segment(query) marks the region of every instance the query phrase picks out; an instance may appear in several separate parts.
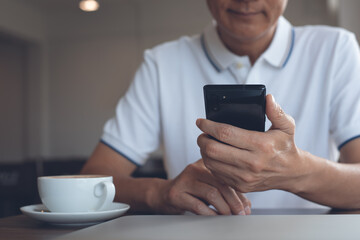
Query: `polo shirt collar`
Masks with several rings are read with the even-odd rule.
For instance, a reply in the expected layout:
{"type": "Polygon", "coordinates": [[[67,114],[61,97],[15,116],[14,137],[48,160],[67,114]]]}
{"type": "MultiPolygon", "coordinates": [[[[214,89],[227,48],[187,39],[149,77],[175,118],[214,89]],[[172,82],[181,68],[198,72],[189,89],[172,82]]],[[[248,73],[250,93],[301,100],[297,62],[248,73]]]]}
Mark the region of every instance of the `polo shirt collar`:
{"type": "MultiPolygon", "coordinates": [[[[227,49],[221,40],[217,32],[216,27],[216,22],[212,20],[212,22],[205,30],[201,38],[201,43],[205,53],[207,57],[210,62],[218,72],[220,72],[228,68],[233,64],[240,61],[249,61],[247,56],[239,56],[233,53],[227,49]]],[[[281,68],[285,66],[291,54],[294,42],[294,31],[290,23],[282,16],[281,16],[278,21],[277,29],[276,29],[274,37],[270,45],[266,51],[259,57],[265,59],[268,63],[275,67],[281,68]]]]}
{"type": "Polygon", "coordinates": [[[293,29],[291,25],[285,18],[281,16],[278,21],[278,25],[273,39],[269,47],[263,54],[264,59],[273,66],[276,67],[281,68],[285,66],[287,62],[290,57],[294,43],[295,34],[293,29]]]}

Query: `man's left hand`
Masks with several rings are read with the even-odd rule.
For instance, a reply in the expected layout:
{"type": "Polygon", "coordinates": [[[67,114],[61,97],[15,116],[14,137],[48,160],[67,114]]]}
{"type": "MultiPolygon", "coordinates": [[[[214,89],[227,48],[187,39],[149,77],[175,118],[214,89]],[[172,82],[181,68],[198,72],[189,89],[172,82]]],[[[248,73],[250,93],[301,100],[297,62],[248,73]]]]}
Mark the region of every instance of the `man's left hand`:
{"type": "Polygon", "coordinates": [[[284,112],[271,95],[267,95],[266,100],[266,114],[272,125],[268,131],[264,132],[251,131],[239,128],[226,124],[219,123],[204,119],[198,119],[196,124],[204,133],[198,137],[198,142],[205,166],[222,182],[243,193],[273,189],[280,189],[292,192],[299,191],[298,186],[303,178],[310,174],[311,167],[309,162],[302,156],[304,152],[297,148],[294,141],[295,125],[293,118],[286,114],[284,112]]]}

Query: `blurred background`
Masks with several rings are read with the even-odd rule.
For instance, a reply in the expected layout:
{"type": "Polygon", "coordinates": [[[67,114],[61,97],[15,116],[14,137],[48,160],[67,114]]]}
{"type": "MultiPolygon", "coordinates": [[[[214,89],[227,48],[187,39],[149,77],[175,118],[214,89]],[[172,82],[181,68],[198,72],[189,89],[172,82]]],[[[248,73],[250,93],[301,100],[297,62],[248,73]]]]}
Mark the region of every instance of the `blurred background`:
{"type": "MultiPolygon", "coordinates": [[[[92,13],[80,10],[78,0],[0,0],[0,217],[18,214],[20,206],[39,202],[36,187],[36,177],[42,175],[77,174],[99,140],[105,121],[113,115],[117,101],[126,91],[138,66],[142,62],[143,51],[165,41],[173,40],[183,35],[191,35],[201,32],[211,19],[204,0],[98,0],[100,8],[92,13]]],[[[285,15],[294,25],[320,24],[344,27],[360,36],[360,0],[290,0],[285,15]]],[[[157,151],[145,167],[138,170],[134,176],[154,177],[166,177],[162,169],[161,152],[157,151]]]]}

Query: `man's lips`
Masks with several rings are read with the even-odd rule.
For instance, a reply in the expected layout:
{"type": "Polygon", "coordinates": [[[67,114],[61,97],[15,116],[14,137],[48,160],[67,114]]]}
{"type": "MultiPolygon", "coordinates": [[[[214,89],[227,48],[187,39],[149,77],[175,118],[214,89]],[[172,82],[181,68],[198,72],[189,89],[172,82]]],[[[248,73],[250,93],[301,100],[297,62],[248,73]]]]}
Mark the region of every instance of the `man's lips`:
{"type": "Polygon", "coordinates": [[[238,11],[231,9],[227,9],[227,12],[241,16],[252,16],[262,13],[259,11],[238,11]]]}

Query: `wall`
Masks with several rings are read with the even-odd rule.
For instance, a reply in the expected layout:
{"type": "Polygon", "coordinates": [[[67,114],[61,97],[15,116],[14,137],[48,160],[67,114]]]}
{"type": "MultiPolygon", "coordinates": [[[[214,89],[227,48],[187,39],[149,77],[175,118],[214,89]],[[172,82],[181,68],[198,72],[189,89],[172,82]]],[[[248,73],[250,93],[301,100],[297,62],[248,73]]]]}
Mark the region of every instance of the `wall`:
{"type": "Polygon", "coordinates": [[[333,26],[337,25],[337,13],[329,10],[329,0],[289,0],[287,8],[284,14],[286,18],[288,18],[293,25],[298,26],[311,24],[312,25],[316,24],[317,25],[333,25],[333,26]]]}
{"type": "Polygon", "coordinates": [[[8,34],[14,35],[24,40],[37,41],[41,42],[46,40],[46,32],[45,30],[46,26],[46,22],[44,20],[42,12],[35,8],[29,5],[25,5],[17,1],[11,0],[0,0],[0,31],[6,32],[8,34]]]}
{"type": "Polygon", "coordinates": [[[26,118],[25,103],[25,90],[24,86],[25,80],[25,64],[26,50],[25,45],[21,42],[15,41],[11,38],[5,38],[0,35],[0,116],[0,159],[8,161],[20,161],[25,155],[25,145],[24,140],[26,136],[24,126],[24,122],[26,118]]]}
{"type": "Polygon", "coordinates": [[[360,26],[359,22],[360,22],[359,16],[360,5],[360,1],[356,0],[341,0],[343,1],[339,1],[339,26],[343,27],[352,31],[356,34],[358,41],[360,40],[360,26]]]}
{"type": "Polygon", "coordinates": [[[7,108],[2,112],[2,117],[0,121],[1,129],[1,138],[8,141],[0,144],[0,162],[17,161],[21,161],[25,158],[40,156],[45,154],[47,149],[47,114],[46,105],[47,87],[46,42],[47,38],[45,18],[41,11],[31,6],[25,5],[13,0],[0,0],[0,35],[5,37],[7,42],[2,41],[0,44],[2,49],[2,59],[0,75],[1,98],[9,100],[1,102],[1,106],[7,108]],[[17,112],[17,117],[13,114],[17,112]]]}
{"type": "Polygon", "coordinates": [[[103,125],[108,118],[114,115],[114,111],[117,101],[125,92],[138,66],[141,62],[144,49],[164,41],[175,39],[184,34],[193,34],[200,31],[208,22],[210,18],[206,9],[204,1],[195,1],[191,0],[175,1],[153,0],[151,1],[121,1],[108,7],[104,4],[99,12],[89,14],[73,11],[64,16],[62,12],[50,13],[49,44],[50,78],[49,94],[50,98],[50,151],[52,156],[60,157],[79,156],[88,156],[101,137],[103,125]]]}

